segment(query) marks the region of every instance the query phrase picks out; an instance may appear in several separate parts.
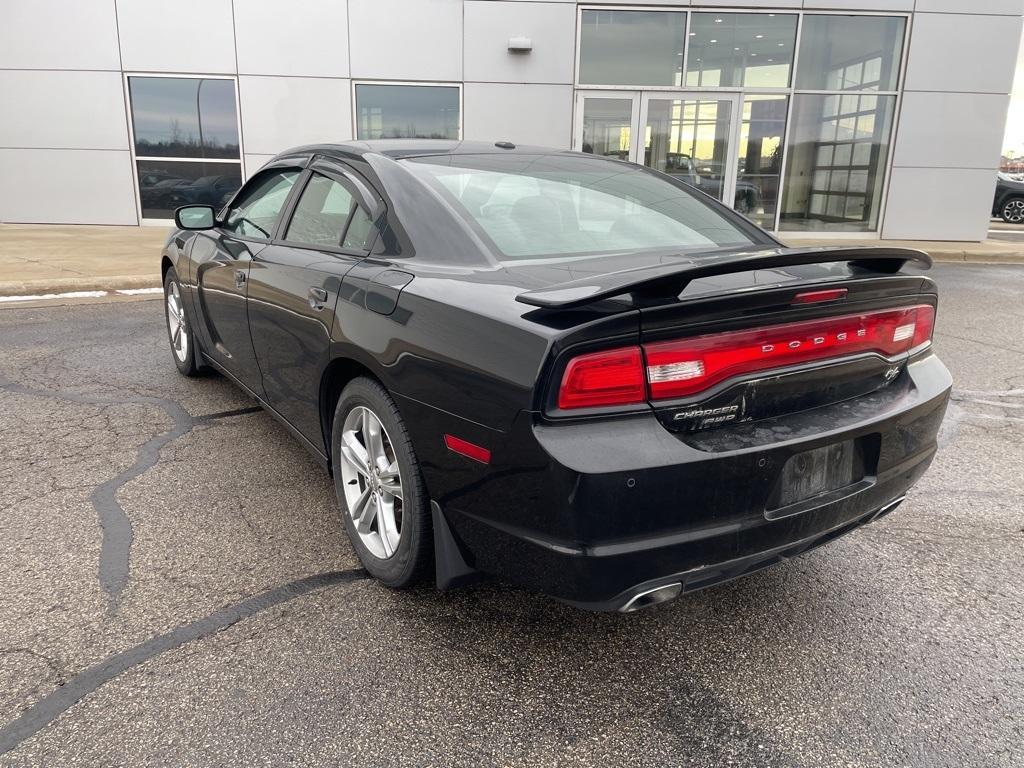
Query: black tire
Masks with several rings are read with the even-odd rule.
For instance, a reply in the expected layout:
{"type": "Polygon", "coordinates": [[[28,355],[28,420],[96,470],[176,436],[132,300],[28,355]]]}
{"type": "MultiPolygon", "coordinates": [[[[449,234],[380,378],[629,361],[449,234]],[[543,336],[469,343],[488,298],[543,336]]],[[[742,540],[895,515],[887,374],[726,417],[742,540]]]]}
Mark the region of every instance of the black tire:
{"type": "Polygon", "coordinates": [[[183,290],[173,267],[170,267],[165,275],[164,282],[164,304],[165,324],[167,329],[172,358],[179,372],[186,377],[194,377],[201,374],[202,370],[196,361],[197,357],[197,351],[195,347],[196,340],[188,314],[181,300],[183,290]],[[175,343],[180,344],[180,336],[176,336],[172,329],[171,306],[172,302],[171,297],[176,292],[178,299],[178,305],[180,313],[181,330],[185,333],[185,345],[184,354],[180,353],[175,343]]]}
{"type": "Polygon", "coordinates": [[[1000,209],[1000,216],[1003,221],[1007,223],[1016,224],[1024,223],[1024,198],[1018,197],[1005,200],[1000,209]]]}
{"type": "Polygon", "coordinates": [[[374,578],[389,587],[398,588],[410,587],[425,581],[434,574],[433,536],[429,502],[418,462],[402,417],[388,392],[376,381],[366,377],[360,377],[351,381],[342,391],[334,412],[331,443],[332,467],[339,508],[351,544],[363,566],[374,578]],[[341,461],[341,441],[346,417],[357,407],[365,408],[378,418],[384,428],[400,472],[403,492],[399,543],[390,557],[382,558],[371,552],[361,538],[347,504],[341,461]]]}

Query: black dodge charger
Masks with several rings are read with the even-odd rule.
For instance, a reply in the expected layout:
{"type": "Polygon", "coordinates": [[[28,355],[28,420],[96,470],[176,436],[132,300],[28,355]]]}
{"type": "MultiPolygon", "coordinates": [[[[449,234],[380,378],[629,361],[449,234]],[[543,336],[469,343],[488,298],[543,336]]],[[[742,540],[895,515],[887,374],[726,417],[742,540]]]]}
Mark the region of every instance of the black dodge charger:
{"type": "Polygon", "coordinates": [[[630,611],[758,570],[836,538],[893,510],[930,464],[951,386],[951,376],[930,348],[937,296],[933,280],[900,269],[931,264],[922,252],[882,248],[788,248],[706,195],[672,178],[632,164],[580,154],[501,143],[396,141],[307,146],[280,154],[251,178],[221,212],[200,204],[180,208],[162,258],[168,331],[176,366],[184,376],[215,368],[257,399],[332,473],[345,527],[363,566],[382,583],[399,588],[432,578],[443,589],[487,573],[588,609],[630,611]]]}

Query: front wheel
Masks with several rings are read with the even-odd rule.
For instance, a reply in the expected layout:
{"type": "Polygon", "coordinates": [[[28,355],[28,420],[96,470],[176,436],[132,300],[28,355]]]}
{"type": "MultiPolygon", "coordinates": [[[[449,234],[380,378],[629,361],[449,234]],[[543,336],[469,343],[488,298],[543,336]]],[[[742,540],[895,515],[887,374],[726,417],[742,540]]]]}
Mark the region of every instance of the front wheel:
{"type": "Polygon", "coordinates": [[[1015,198],[1005,202],[1001,210],[1000,215],[1004,222],[1009,223],[1018,224],[1024,222],[1024,198],[1015,198]]]}
{"type": "Polygon", "coordinates": [[[172,354],[175,364],[181,374],[190,377],[197,376],[200,372],[195,362],[192,334],[182,298],[182,290],[174,267],[168,269],[164,279],[165,317],[172,354]]]}
{"type": "Polygon", "coordinates": [[[394,402],[383,387],[372,379],[360,377],[349,383],[342,392],[335,410],[332,432],[332,465],[337,495],[345,527],[353,547],[366,570],[386,586],[407,587],[425,580],[433,567],[433,542],[428,502],[420,470],[406,428],[394,402]]]}

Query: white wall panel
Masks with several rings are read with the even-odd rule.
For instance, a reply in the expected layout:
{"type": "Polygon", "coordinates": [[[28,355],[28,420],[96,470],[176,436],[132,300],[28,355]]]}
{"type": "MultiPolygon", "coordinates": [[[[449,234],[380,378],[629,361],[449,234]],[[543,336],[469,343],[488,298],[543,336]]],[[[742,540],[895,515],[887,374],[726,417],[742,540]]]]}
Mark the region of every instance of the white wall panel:
{"type": "Polygon", "coordinates": [[[928,14],[916,13],[914,18],[905,89],[910,90],[953,92],[1011,93],[1021,33],[1021,18],[985,15],[949,14],[928,14]]]}
{"type": "Polygon", "coordinates": [[[916,11],[924,12],[966,13],[1020,15],[1024,12],[1024,0],[917,0],[916,11]]]}
{"type": "Polygon", "coordinates": [[[521,2],[496,2],[491,0],[465,2],[465,53],[464,72],[466,81],[537,83],[572,83],[574,64],[576,14],[575,7],[565,4],[521,2]],[[533,49],[528,53],[511,53],[508,49],[508,39],[518,36],[531,38],[533,49]]]}
{"type": "Polygon", "coordinates": [[[965,241],[979,241],[986,238],[997,175],[991,170],[894,168],[891,177],[889,194],[882,234],[882,238],[965,241]]]}
{"type": "Polygon", "coordinates": [[[903,166],[963,168],[989,168],[995,170],[999,165],[1009,96],[997,94],[949,94],[926,92],[909,92],[904,95],[894,158],[895,165],[903,166]]]}
{"type": "Polygon", "coordinates": [[[872,11],[914,11],[914,0],[804,0],[804,9],[872,11]]]}
{"type": "Polygon", "coordinates": [[[244,150],[256,154],[274,154],[297,145],[320,142],[333,142],[351,139],[351,85],[348,79],[243,76],[238,78],[244,150]]]}
{"type": "Polygon", "coordinates": [[[267,162],[275,156],[271,154],[251,154],[247,153],[244,155],[245,161],[245,166],[246,178],[249,178],[263,166],[267,162]]]}
{"type": "Polygon", "coordinates": [[[568,149],[571,143],[572,87],[567,85],[540,85],[467,83],[464,88],[464,110],[463,133],[465,139],[490,141],[507,140],[520,144],[531,144],[568,149]]]}
{"type": "Polygon", "coordinates": [[[236,68],[231,0],[176,0],[172,3],[149,0],[117,0],[117,10],[123,68],[128,71],[178,72],[213,74],[233,73],[236,68]]]}
{"type": "Polygon", "coordinates": [[[125,151],[18,149],[0,149],[0,221],[14,223],[137,224],[130,153],[125,151]]]}
{"type": "Polygon", "coordinates": [[[0,101],[5,116],[0,121],[0,147],[112,149],[129,149],[123,83],[119,72],[0,70],[0,101]]]}
{"type": "Polygon", "coordinates": [[[120,66],[117,39],[117,27],[113,2],[108,0],[3,0],[0,4],[0,68],[93,69],[118,70],[120,66]]]}
{"type": "Polygon", "coordinates": [[[244,0],[234,4],[234,11],[239,73],[246,74],[347,77],[349,73],[347,6],[346,0],[289,0],[285,8],[278,0],[244,0]]]}
{"type": "Polygon", "coordinates": [[[351,72],[353,78],[457,81],[462,79],[463,7],[461,0],[350,0],[349,9],[351,72]]]}
{"type": "Polygon", "coordinates": [[[719,6],[733,8],[739,7],[768,8],[799,8],[802,4],[802,0],[742,0],[742,2],[736,2],[736,0],[697,0],[691,4],[695,6],[719,6]]]}

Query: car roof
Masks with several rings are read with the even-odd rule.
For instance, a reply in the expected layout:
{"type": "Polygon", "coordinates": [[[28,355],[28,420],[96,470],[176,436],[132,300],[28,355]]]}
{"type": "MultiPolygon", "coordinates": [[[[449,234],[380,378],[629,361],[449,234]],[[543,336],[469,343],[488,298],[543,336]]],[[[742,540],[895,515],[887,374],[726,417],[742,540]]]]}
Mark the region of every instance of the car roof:
{"type": "Polygon", "coordinates": [[[367,155],[381,155],[396,159],[421,156],[499,154],[515,153],[535,155],[539,154],[552,155],[565,153],[565,150],[529,145],[518,145],[508,141],[491,142],[436,139],[383,139],[370,141],[355,141],[309,145],[293,148],[279,154],[278,158],[292,155],[314,153],[339,157],[361,157],[367,155]]]}

